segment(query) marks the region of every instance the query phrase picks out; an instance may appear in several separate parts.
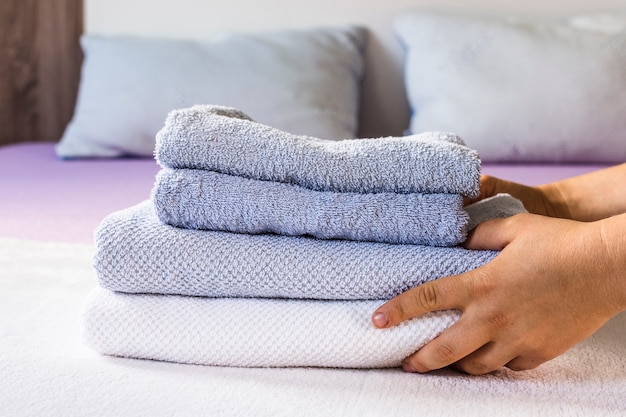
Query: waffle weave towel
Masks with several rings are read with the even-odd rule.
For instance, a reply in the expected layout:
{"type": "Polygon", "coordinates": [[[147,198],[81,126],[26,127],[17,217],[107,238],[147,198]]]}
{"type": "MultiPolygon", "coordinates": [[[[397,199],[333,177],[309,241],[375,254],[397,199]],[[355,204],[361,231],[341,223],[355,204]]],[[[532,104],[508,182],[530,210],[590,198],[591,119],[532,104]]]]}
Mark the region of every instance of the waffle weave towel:
{"type": "Polygon", "coordinates": [[[98,288],[89,296],[84,313],[83,332],[86,343],[100,353],[117,356],[206,365],[252,367],[322,367],[367,368],[396,367],[407,356],[435,337],[458,318],[458,311],[437,312],[412,320],[394,328],[381,330],[374,328],[370,320],[371,313],[381,304],[377,301],[330,301],[258,299],[216,299],[197,297],[121,294],[98,288]]]}
{"type": "Polygon", "coordinates": [[[425,281],[470,270],[492,259],[496,253],[491,251],[472,251],[457,247],[432,247],[420,245],[399,245],[341,240],[324,240],[305,237],[292,237],[266,234],[254,235],[215,231],[203,231],[178,228],[161,223],[155,213],[151,202],[147,201],[137,206],[114,213],[104,219],[95,234],[96,249],[95,266],[101,286],[110,290],[137,293],[175,294],[216,297],[263,297],[327,299],[386,299],[425,281]]]}
{"type": "Polygon", "coordinates": [[[261,180],[296,184],[312,190],[367,193],[388,192],[408,193],[415,192],[460,194],[466,196],[476,196],[479,188],[480,162],[477,152],[466,147],[458,136],[449,133],[431,132],[411,136],[333,141],[294,135],[254,121],[235,109],[203,105],[174,111],[167,116],[164,127],[158,132],[155,153],[158,162],[164,167],[201,169],[261,180]]]}
{"type": "MultiPolygon", "coordinates": [[[[149,200],[136,206],[113,213],[105,218],[95,233],[96,253],[94,263],[101,286],[111,290],[134,293],[173,294],[218,297],[263,297],[325,299],[386,299],[426,281],[471,270],[493,259],[497,252],[467,250],[460,247],[432,247],[420,245],[403,245],[337,240],[323,240],[305,237],[292,237],[266,234],[254,235],[215,231],[203,231],[178,228],[160,223],[149,200]]],[[[490,211],[493,216],[510,215],[513,211],[507,208],[519,203],[509,196],[501,196],[475,205],[490,211]]]]}
{"type": "Polygon", "coordinates": [[[256,234],[268,232],[292,236],[307,235],[324,239],[339,239],[446,246],[457,245],[465,239],[468,216],[463,209],[462,196],[455,194],[344,193],[312,190],[291,184],[250,179],[205,170],[183,169],[162,169],[157,176],[152,198],[158,216],[162,222],[178,227],[205,230],[217,230],[256,234]]]}

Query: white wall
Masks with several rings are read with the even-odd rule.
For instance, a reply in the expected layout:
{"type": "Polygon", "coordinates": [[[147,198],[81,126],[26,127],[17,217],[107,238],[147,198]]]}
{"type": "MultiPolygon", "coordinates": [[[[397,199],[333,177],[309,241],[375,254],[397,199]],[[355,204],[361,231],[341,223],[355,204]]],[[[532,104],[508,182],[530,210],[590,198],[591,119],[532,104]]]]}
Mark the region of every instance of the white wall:
{"type": "Polygon", "coordinates": [[[203,36],[226,30],[249,30],[272,29],[278,27],[298,27],[321,24],[352,23],[368,23],[384,29],[396,14],[408,8],[424,8],[440,10],[467,11],[491,14],[518,14],[548,16],[595,11],[617,10],[626,8],[626,0],[526,0],[522,1],[472,0],[264,0],[229,0],[223,1],[189,0],[86,0],[86,29],[92,33],[135,33],[189,37],[203,36]]]}
{"type": "Polygon", "coordinates": [[[231,0],[216,1],[197,0],[86,0],[86,32],[92,34],[130,34],[148,36],[191,38],[205,38],[230,31],[252,31],[353,23],[367,26],[372,31],[367,58],[368,71],[364,89],[365,108],[362,115],[362,135],[399,134],[408,124],[409,111],[404,98],[401,69],[402,52],[391,31],[392,19],[404,10],[414,8],[487,14],[506,14],[540,16],[549,17],[599,11],[626,10],[626,0],[526,0],[522,1],[472,0],[231,0]]]}

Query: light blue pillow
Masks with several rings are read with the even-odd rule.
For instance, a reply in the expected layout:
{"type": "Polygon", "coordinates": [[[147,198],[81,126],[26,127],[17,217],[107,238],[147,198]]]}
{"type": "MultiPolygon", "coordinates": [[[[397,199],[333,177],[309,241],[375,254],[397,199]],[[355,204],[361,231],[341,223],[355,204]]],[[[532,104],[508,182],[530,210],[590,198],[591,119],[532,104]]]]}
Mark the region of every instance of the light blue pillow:
{"type": "Polygon", "coordinates": [[[400,16],[393,26],[406,51],[405,82],[408,98],[413,112],[409,129],[411,133],[433,130],[451,131],[461,136],[469,147],[478,150],[484,162],[626,162],[626,19],[624,15],[594,15],[548,21],[523,19],[485,18],[438,13],[412,12],[400,16]]]}
{"type": "Polygon", "coordinates": [[[152,156],[157,132],[162,126],[168,111],[197,104],[215,104],[238,108],[257,121],[293,133],[328,139],[352,138],[357,136],[360,87],[363,70],[364,29],[356,26],[251,34],[237,34],[213,41],[170,40],[122,37],[85,36],[81,40],[84,56],[80,88],[74,115],[56,148],[57,153],[61,158],[135,156],[152,156]]]}

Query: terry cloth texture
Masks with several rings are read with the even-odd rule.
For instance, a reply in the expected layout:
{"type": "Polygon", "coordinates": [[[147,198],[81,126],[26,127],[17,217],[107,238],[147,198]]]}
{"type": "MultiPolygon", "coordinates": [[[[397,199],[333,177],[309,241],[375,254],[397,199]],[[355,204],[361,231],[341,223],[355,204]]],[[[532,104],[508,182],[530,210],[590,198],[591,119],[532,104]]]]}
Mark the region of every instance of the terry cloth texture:
{"type": "Polygon", "coordinates": [[[471,270],[489,261],[497,254],[493,251],[474,251],[456,247],[435,247],[420,245],[400,245],[342,240],[324,240],[305,237],[293,237],[269,234],[250,235],[218,231],[203,231],[173,227],[160,222],[149,200],[134,207],[113,213],[105,218],[95,233],[96,253],[94,263],[101,286],[110,290],[135,293],[173,294],[214,297],[260,297],[350,300],[361,299],[386,299],[426,281],[471,270]]]}
{"type": "Polygon", "coordinates": [[[157,160],[163,167],[201,169],[261,180],[296,184],[313,190],[366,193],[390,192],[405,193],[444,193],[474,196],[479,192],[480,160],[477,152],[466,147],[459,137],[450,133],[430,132],[410,136],[367,139],[324,140],[311,137],[294,135],[253,121],[233,109],[203,105],[170,112],[162,129],[158,132],[155,153],[157,160]]]}
{"type": "Polygon", "coordinates": [[[152,196],[157,215],[162,222],[182,228],[226,231],[251,234],[272,233],[292,236],[307,235],[323,239],[341,239],[441,246],[454,246],[465,240],[468,217],[463,208],[462,196],[455,194],[344,193],[312,190],[297,185],[268,181],[262,181],[205,170],[164,168],[158,174],[152,196]]]}
{"type": "Polygon", "coordinates": [[[342,301],[251,299],[215,299],[200,297],[149,295],[131,295],[96,289],[88,298],[84,315],[84,338],[87,344],[100,353],[117,356],[207,365],[251,367],[315,367],[378,368],[399,366],[403,359],[432,339],[458,319],[459,313],[451,310],[429,314],[389,329],[380,330],[373,327],[370,320],[371,313],[380,305],[380,301],[342,301]]]}
{"type": "Polygon", "coordinates": [[[516,214],[527,212],[521,201],[504,192],[496,195],[479,201],[479,202],[466,206],[465,210],[469,216],[469,219],[467,227],[468,231],[473,229],[481,223],[491,219],[511,217],[516,214]]]}

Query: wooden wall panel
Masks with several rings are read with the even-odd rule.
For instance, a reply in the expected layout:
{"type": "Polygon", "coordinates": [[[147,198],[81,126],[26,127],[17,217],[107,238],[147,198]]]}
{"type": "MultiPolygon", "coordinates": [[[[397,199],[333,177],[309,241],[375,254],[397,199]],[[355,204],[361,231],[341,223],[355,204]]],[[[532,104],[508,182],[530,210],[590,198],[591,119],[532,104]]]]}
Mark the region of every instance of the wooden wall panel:
{"type": "Polygon", "coordinates": [[[79,37],[83,30],[83,0],[0,0],[0,144],[31,141],[58,141],[73,112],[80,74],[80,68],[82,57],[79,44],[79,37]]]}

